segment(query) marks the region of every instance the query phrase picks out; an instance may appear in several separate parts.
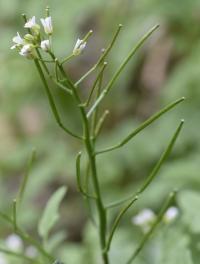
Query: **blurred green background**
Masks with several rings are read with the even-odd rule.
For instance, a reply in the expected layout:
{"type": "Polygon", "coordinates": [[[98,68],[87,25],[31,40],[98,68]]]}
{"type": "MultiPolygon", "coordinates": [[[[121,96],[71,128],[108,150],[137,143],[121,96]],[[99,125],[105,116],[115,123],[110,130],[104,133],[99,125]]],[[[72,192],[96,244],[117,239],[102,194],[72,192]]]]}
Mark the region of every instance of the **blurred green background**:
{"type": "MultiPolygon", "coordinates": [[[[75,156],[80,147],[77,142],[64,134],[57,126],[51,113],[41,82],[32,62],[21,57],[17,53],[10,50],[16,31],[23,33],[22,13],[26,13],[28,17],[35,15],[38,19],[44,16],[44,10],[47,4],[50,6],[54,25],[54,48],[58,57],[64,57],[72,50],[77,38],[81,38],[88,30],[93,29],[94,33],[89,42],[85,53],[76,59],[65,68],[75,81],[95,63],[101,51],[109,42],[114,31],[120,22],[124,25],[122,32],[108,60],[108,68],[106,79],[108,80],[133,45],[153,25],[159,23],[160,28],[137,54],[126,69],[103,105],[111,111],[98,144],[102,147],[109,146],[125,136],[130,130],[163,106],[185,95],[187,99],[183,104],[161,118],[135,138],[130,144],[114,152],[99,157],[99,173],[105,201],[111,201],[125,197],[129,193],[133,193],[152,169],[182,117],[186,120],[185,127],[170,158],[163,167],[157,178],[145,193],[135,207],[131,209],[122,222],[115,237],[111,253],[112,263],[123,264],[124,258],[131,253],[142,235],[141,231],[131,223],[131,218],[143,208],[150,207],[157,213],[167,194],[174,188],[180,189],[175,205],[180,209],[180,216],[175,223],[161,228],[150,241],[136,263],[188,264],[199,263],[200,255],[200,174],[200,132],[200,4],[199,0],[75,0],[54,0],[50,1],[28,0],[0,0],[0,141],[0,210],[8,213],[11,209],[11,202],[16,194],[26,167],[26,162],[33,147],[37,149],[37,158],[32,169],[20,217],[21,223],[36,237],[38,219],[49,197],[60,185],[67,185],[69,189],[61,208],[61,219],[53,233],[62,232],[65,236],[64,242],[55,251],[55,255],[67,263],[73,264],[78,263],[96,264],[101,263],[98,256],[98,243],[95,230],[92,226],[85,210],[85,205],[76,190],[75,171],[75,156]],[[191,258],[187,257],[189,252],[191,258]]],[[[79,118],[69,97],[54,87],[54,94],[64,122],[77,131],[80,129],[79,118]]],[[[2,221],[0,232],[2,240],[13,231],[2,221]]],[[[92,77],[86,80],[82,88],[84,94],[92,82],[92,77]]],[[[111,218],[117,212],[112,210],[111,218]]]]}

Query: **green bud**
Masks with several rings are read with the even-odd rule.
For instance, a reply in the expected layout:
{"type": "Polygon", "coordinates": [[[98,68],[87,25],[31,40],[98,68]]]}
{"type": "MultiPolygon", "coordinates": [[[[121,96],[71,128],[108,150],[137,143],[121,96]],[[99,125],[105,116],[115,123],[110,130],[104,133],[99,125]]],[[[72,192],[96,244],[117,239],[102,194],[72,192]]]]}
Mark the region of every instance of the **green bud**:
{"type": "Polygon", "coordinates": [[[30,43],[34,42],[35,39],[34,36],[33,36],[30,34],[26,34],[24,37],[25,41],[30,42],[30,43]]]}
{"type": "Polygon", "coordinates": [[[32,28],[33,34],[37,36],[40,34],[40,26],[37,24],[35,24],[32,28]]]}

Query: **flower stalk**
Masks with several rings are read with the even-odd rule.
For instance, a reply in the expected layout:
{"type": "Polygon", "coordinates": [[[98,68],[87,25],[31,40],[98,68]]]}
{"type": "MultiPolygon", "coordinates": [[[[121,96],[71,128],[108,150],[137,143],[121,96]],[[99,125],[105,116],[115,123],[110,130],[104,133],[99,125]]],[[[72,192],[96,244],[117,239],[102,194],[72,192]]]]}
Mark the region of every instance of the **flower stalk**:
{"type": "MultiPolygon", "coordinates": [[[[141,131],[184,100],[183,97],[170,104],[148,119],[117,144],[111,147],[98,151],[96,148],[96,141],[99,136],[109,111],[105,110],[103,114],[99,114],[100,104],[108,94],[123,71],[136,52],[152,34],[158,28],[158,24],[148,31],[132,49],[105,87],[103,89],[103,79],[107,63],[105,60],[115,43],[122,28],[121,23],[118,27],[108,47],[104,49],[96,64],[77,81],[72,81],[63,67],[63,63],[69,63],[73,57],[80,56],[87,47],[87,43],[92,33],[91,29],[82,39],[78,39],[71,53],[63,59],[58,59],[52,48],[53,25],[49,10],[47,7],[46,12],[46,17],[40,19],[42,27],[36,23],[36,19],[34,16],[28,20],[24,14],[25,26],[28,32],[23,39],[19,33],[13,38],[14,46],[11,47],[19,52],[19,54],[33,61],[38,72],[46,92],[49,103],[56,122],[67,134],[79,140],[82,144],[87,154],[87,180],[85,186],[83,183],[81,167],[81,156],[82,151],[79,152],[76,159],[76,176],[78,190],[90,205],[91,198],[94,202],[98,213],[98,230],[103,264],[110,264],[109,256],[109,252],[114,235],[119,225],[120,221],[129,208],[134,204],[142,193],[151,183],[157,174],[161,166],[171,152],[173,146],[181,130],[183,124],[182,120],[166,150],[158,162],[150,175],[136,194],[120,202],[106,206],[104,202],[98,174],[97,161],[97,155],[117,149],[122,147],[141,131]],[[82,121],[82,134],[81,136],[64,125],[58,112],[56,102],[48,84],[47,77],[55,83],[57,87],[66,91],[74,100],[82,121]],[[99,69],[95,80],[90,89],[86,100],[82,99],[81,89],[77,89],[86,78],[97,69],[99,69]],[[107,217],[108,209],[123,204],[121,203],[128,202],[119,212],[110,230],[107,224],[107,217]],[[89,176],[92,182],[92,192],[88,189],[89,176]],[[47,66],[54,63],[54,72],[47,66]],[[44,52],[50,59],[43,59],[44,52]],[[91,109],[87,109],[91,104],[91,109]]],[[[13,220],[8,219],[14,224],[15,229],[20,235],[25,240],[35,245],[38,250],[49,259],[53,259],[47,252],[28,236],[21,231],[17,225],[17,213],[13,209],[13,220]]],[[[172,194],[169,200],[164,206],[154,226],[146,236],[145,240],[142,242],[134,255],[130,257],[129,264],[139,254],[145,242],[158,224],[174,194],[172,194]]],[[[5,219],[7,218],[3,213],[1,216],[5,219]]]]}

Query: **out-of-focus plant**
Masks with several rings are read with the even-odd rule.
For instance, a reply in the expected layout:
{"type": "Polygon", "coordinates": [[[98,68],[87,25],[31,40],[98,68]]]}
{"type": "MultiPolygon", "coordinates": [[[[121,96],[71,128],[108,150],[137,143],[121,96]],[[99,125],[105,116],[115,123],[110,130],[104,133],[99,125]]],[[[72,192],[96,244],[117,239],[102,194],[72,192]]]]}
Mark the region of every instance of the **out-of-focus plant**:
{"type": "MultiPolygon", "coordinates": [[[[72,81],[65,70],[64,64],[70,62],[73,58],[82,54],[92,33],[91,29],[82,39],[78,39],[71,54],[62,59],[58,58],[54,51],[52,38],[53,34],[53,27],[52,18],[47,7],[46,12],[46,17],[41,19],[41,26],[37,22],[35,16],[30,19],[23,15],[27,32],[23,37],[18,33],[13,39],[14,45],[10,48],[17,50],[21,56],[31,60],[35,65],[44,86],[50,106],[56,122],[63,131],[77,140],[81,143],[84,149],[78,153],[76,161],[77,189],[86,201],[91,214],[91,219],[97,228],[100,244],[100,252],[103,264],[110,264],[109,254],[114,235],[118,229],[121,220],[124,215],[133,204],[137,202],[141,195],[150,185],[158,173],[163,163],[169,156],[185,121],[181,120],[165,150],[149,175],[137,191],[130,196],[118,201],[118,199],[106,204],[103,198],[100,182],[101,178],[98,173],[98,168],[97,157],[102,154],[108,152],[121,148],[152,123],[172,109],[180,103],[184,101],[184,96],[171,103],[149,118],[145,121],[137,128],[129,132],[127,136],[118,143],[105,149],[98,149],[96,145],[98,139],[105,120],[110,112],[106,110],[101,114],[100,105],[104,98],[108,95],[111,90],[126,66],[138,50],[158,27],[158,25],[155,26],[140,39],[120,65],[108,83],[104,85],[104,76],[107,65],[107,56],[113,47],[123,26],[119,25],[110,43],[107,48],[103,50],[96,64],[90,69],[76,82],[72,81]],[[80,115],[82,127],[82,133],[73,131],[64,124],[59,114],[54,97],[49,84],[50,81],[71,96],[80,115]],[[85,99],[81,90],[81,84],[92,72],[96,72],[96,77],[85,99]],[[108,212],[115,207],[121,207],[112,223],[108,223],[108,212]],[[83,154],[87,162],[86,168],[82,169],[81,162],[83,154]],[[94,205],[97,212],[97,220],[91,209],[94,205]]],[[[33,151],[28,167],[27,171],[16,199],[13,202],[12,217],[0,212],[1,217],[12,225],[15,233],[18,237],[13,240],[20,239],[34,248],[28,250],[29,254],[25,254],[25,251],[15,251],[5,245],[0,248],[0,251],[10,256],[14,256],[35,263],[60,263],[51,253],[51,244],[49,233],[58,219],[58,208],[66,192],[66,188],[62,187],[53,194],[46,207],[38,226],[38,232],[43,242],[39,242],[21,228],[18,219],[20,215],[19,211],[24,192],[27,182],[30,168],[34,159],[35,153],[33,151]]],[[[133,220],[135,224],[144,226],[144,237],[138,244],[134,252],[123,262],[129,264],[133,262],[143,248],[145,244],[160,222],[167,222],[176,217],[178,211],[173,207],[169,208],[175,197],[176,191],[173,190],[169,195],[157,216],[147,210],[133,220]]]]}

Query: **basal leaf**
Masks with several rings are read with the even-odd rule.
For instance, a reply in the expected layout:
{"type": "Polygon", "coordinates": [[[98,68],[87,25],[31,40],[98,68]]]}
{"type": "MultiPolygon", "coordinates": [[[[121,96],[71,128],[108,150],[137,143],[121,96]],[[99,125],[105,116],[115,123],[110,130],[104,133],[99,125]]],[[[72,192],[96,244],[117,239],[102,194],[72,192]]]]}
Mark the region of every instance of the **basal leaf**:
{"type": "Polygon", "coordinates": [[[67,190],[67,188],[63,186],[64,187],[59,188],[51,197],[47,203],[40,221],[38,227],[38,231],[40,236],[45,239],[46,238],[47,238],[50,231],[58,220],[59,216],[58,210],[61,202],[65,195],[67,190]]]}

